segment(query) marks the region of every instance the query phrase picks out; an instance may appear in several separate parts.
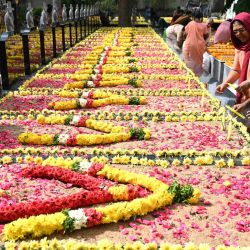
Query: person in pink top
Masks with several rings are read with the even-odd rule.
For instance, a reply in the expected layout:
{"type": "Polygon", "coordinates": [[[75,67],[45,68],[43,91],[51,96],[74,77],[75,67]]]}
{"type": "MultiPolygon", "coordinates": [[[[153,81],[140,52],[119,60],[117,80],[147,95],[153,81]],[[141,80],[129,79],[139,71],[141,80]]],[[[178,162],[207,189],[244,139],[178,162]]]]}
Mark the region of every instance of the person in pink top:
{"type": "Polygon", "coordinates": [[[227,43],[229,42],[231,38],[231,34],[230,29],[231,20],[229,19],[230,20],[226,20],[220,24],[215,33],[214,40],[214,44],[219,43],[227,43]]]}
{"type": "Polygon", "coordinates": [[[217,86],[216,91],[221,94],[229,85],[229,83],[233,83],[239,79],[239,85],[237,89],[236,104],[234,107],[236,111],[241,111],[246,108],[250,108],[250,13],[243,12],[237,15],[236,15],[232,22],[230,27],[231,33],[231,39],[234,46],[236,48],[235,53],[234,63],[232,69],[229,74],[225,81],[221,84],[217,86]]]}
{"type": "Polygon", "coordinates": [[[206,50],[206,43],[205,39],[208,37],[208,33],[207,26],[202,23],[202,13],[197,11],[194,15],[194,20],[192,21],[185,27],[186,39],[183,45],[183,51],[184,61],[189,68],[192,69],[195,74],[199,76],[202,74],[203,70],[202,66],[203,62],[203,55],[206,50]]]}

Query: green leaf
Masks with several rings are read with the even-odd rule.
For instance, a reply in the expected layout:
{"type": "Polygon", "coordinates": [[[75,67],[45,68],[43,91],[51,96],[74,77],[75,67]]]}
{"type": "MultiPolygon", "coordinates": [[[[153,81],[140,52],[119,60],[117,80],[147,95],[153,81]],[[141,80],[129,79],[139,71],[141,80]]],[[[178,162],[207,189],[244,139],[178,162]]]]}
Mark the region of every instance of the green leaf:
{"type": "Polygon", "coordinates": [[[176,181],[175,181],[169,186],[168,191],[169,192],[173,195],[174,195],[173,203],[186,203],[188,199],[192,197],[193,193],[194,190],[192,186],[187,184],[182,186],[176,181]]]}
{"type": "Polygon", "coordinates": [[[134,79],[129,79],[128,84],[136,88],[138,87],[137,83],[137,79],[133,78],[134,79]]]}
{"type": "Polygon", "coordinates": [[[68,217],[64,220],[63,224],[64,230],[66,233],[74,231],[74,223],[75,219],[69,217],[68,210],[64,210],[61,212],[67,216],[68,217]]]}
{"type": "Polygon", "coordinates": [[[129,67],[129,71],[130,73],[135,72],[139,72],[139,69],[136,67],[129,67]]]}
{"type": "Polygon", "coordinates": [[[72,170],[75,171],[79,171],[80,167],[80,162],[75,162],[72,166],[72,170]]]}
{"type": "Polygon", "coordinates": [[[73,119],[73,115],[69,115],[65,120],[64,124],[67,125],[71,124],[70,123],[73,119]]]}
{"type": "Polygon", "coordinates": [[[141,128],[131,128],[130,131],[132,140],[133,139],[144,140],[145,134],[144,130],[141,128]]]}
{"type": "Polygon", "coordinates": [[[140,98],[138,97],[130,97],[129,100],[129,105],[140,105],[140,98]]]}
{"type": "Polygon", "coordinates": [[[55,134],[53,140],[53,144],[51,145],[58,145],[59,143],[59,134],[55,134]]]}

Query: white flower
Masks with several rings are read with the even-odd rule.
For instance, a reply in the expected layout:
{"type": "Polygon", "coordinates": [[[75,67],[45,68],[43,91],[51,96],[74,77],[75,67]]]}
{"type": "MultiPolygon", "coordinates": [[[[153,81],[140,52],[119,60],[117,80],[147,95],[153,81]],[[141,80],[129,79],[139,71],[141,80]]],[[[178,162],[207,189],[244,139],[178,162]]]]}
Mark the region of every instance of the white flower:
{"type": "Polygon", "coordinates": [[[81,229],[83,227],[87,227],[88,217],[87,218],[83,210],[84,209],[78,209],[76,210],[70,210],[68,213],[70,218],[74,219],[75,220],[74,223],[74,229],[81,229]]]}
{"type": "Polygon", "coordinates": [[[90,162],[81,161],[79,166],[79,170],[83,172],[85,172],[86,170],[86,173],[91,166],[93,164],[90,162]]]}
{"type": "Polygon", "coordinates": [[[68,134],[60,134],[58,138],[59,143],[62,144],[67,144],[67,143],[69,136],[68,134]]]}
{"type": "Polygon", "coordinates": [[[91,75],[92,82],[93,81],[97,79],[97,76],[95,75],[91,75]]]}
{"type": "Polygon", "coordinates": [[[91,91],[86,91],[88,92],[82,92],[81,98],[87,98],[89,95],[91,91]]]}
{"type": "Polygon", "coordinates": [[[94,82],[92,81],[88,81],[87,84],[88,87],[90,87],[94,88],[95,86],[94,82]]]}
{"type": "Polygon", "coordinates": [[[100,73],[99,69],[94,69],[94,72],[98,74],[100,73]]]}
{"type": "Polygon", "coordinates": [[[79,123],[81,116],[77,115],[74,115],[72,121],[69,123],[72,125],[77,125],[79,123]]]}
{"type": "Polygon", "coordinates": [[[79,98],[79,100],[80,106],[84,108],[86,106],[87,102],[87,100],[82,98],[79,98]]]}

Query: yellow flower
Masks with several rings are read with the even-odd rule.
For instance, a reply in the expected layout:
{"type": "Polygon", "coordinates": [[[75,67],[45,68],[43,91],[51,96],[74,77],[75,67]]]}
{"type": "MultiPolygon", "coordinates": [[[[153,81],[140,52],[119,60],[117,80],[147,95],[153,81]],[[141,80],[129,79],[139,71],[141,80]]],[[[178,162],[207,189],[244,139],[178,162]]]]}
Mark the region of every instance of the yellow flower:
{"type": "Polygon", "coordinates": [[[182,117],[181,115],[180,121],[184,122],[187,121],[188,117],[183,115],[182,117]]]}
{"type": "Polygon", "coordinates": [[[22,157],[17,157],[16,160],[17,163],[22,163],[23,159],[22,157]]]}
{"type": "Polygon", "coordinates": [[[138,117],[137,116],[133,116],[132,119],[134,121],[138,121],[138,117]]]}
{"type": "Polygon", "coordinates": [[[196,117],[193,115],[189,115],[188,118],[188,120],[192,122],[196,121],[196,117]]]}
{"type": "Polygon", "coordinates": [[[165,160],[161,160],[160,165],[161,167],[165,168],[169,167],[170,164],[169,161],[165,160]]]}
{"type": "Polygon", "coordinates": [[[17,118],[19,120],[24,120],[24,116],[22,115],[18,115],[17,118]]]}
{"type": "Polygon", "coordinates": [[[192,160],[190,158],[186,158],[183,160],[183,164],[187,166],[191,165],[192,164],[192,160]]]}
{"type": "Polygon", "coordinates": [[[148,250],[157,250],[158,246],[157,247],[157,243],[153,242],[151,243],[149,243],[145,245],[145,249],[148,250]]]}
{"type": "Polygon", "coordinates": [[[28,114],[28,119],[33,120],[34,118],[34,116],[30,114],[29,116],[28,114]]]}
{"type": "Polygon", "coordinates": [[[171,120],[174,122],[178,122],[179,121],[179,117],[175,116],[174,117],[173,116],[171,120]]]}
{"type": "Polygon", "coordinates": [[[29,163],[33,161],[33,157],[29,155],[27,155],[26,157],[25,155],[24,161],[27,163],[29,163]]]}
{"type": "Polygon", "coordinates": [[[153,116],[152,119],[153,122],[157,122],[158,121],[158,117],[157,116],[153,116]]]}
{"type": "Polygon", "coordinates": [[[147,158],[141,158],[140,160],[140,164],[144,166],[147,165],[148,162],[147,158]]]}
{"type": "Polygon", "coordinates": [[[132,163],[130,164],[137,165],[139,163],[139,159],[136,157],[132,157],[130,161],[132,163]]]}
{"type": "Polygon", "coordinates": [[[155,162],[154,161],[150,159],[149,161],[148,159],[148,165],[152,167],[153,166],[155,166],[155,162]]]}
{"type": "Polygon", "coordinates": [[[3,156],[1,160],[3,164],[7,164],[12,163],[12,158],[9,156],[4,156],[4,158],[3,156]]]}
{"type": "Polygon", "coordinates": [[[177,159],[174,159],[172,163],[172,166],[178,166],[182,163],[177,159]]]}
{"type": "Polygon", "coordinates": [[[233,159],[229,159],[227,162],[227,166],[230,167],[234,167],[235,166],[234,161],[233,159]]]}
{"type": "Polygon", "coordinates": [[[223,185],[227,187],[231,186],[231,182],[229,181],[225,181],[224,180],[223,185]]]}
{"type": "Polygon", "coordinates": [[[215,166],[221,168],[225,167],[226,165],[225,161],[223,160],[225,159],[221,159],[219,160],[218,160],[215,162],[215,166]]]}
{"type": "Polygon", "coordinates": [[[190,242],[189,242],[185,245],[184,250],[199,250],[199,249],[194,243],[190,242]]]}
{"type": "Polygon", "coordinates": [[[244,157],[241,161],[243,165],[250,165],[250,157],[246,157],[248,156],[244,157]]]}
{"type": "Polygon", "coordinates": [[[42,164],[43,160],[43,158],[41,157],[35,157],[34,160],[35,163],[39,165],[42,164]]]}
{"type": "Polygon", "coordinates": [[[210,250],[211,248],[209,244],[203,243],[205,244],[199,244],[199,250],[210,250]]]}
{"type": "Polygon", "coordinates": [[[198,203],[201,196],[201,191],[199,189],[195,188],[193,192],[193,196],[189,199],[188,198],[188,203],[191,204],[197,204],[198,203]]]}
{"type": "Polygon", "coordinates": [[[101,250],[110,250],[115,249],[115,247],[114,243],[107,239],[103,239],[97,242],[97,248],[101,250]]]}

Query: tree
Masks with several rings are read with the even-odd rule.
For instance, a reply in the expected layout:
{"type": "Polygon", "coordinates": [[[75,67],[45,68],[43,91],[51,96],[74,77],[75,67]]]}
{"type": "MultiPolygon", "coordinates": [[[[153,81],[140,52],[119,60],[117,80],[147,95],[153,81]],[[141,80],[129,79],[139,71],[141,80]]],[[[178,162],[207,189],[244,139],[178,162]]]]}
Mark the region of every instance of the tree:
{"type": "Polygon", "coordinates": [[[118,5],[118,11],[119,21],[118,26],[123,27],[131,27],[131,19],[132,1],[130,0],[119,0],[118,5]]]}
{"type": "Polygon", "coordinates": [[[235,5],[234,2],[236,1],[232,0],[227,0],[223,11],[225,13],[230,7],[234,4],[234,9],[235,12],[238,13],[242,12],[246,12],[250,13],[250,1],[242,0],[238,0],[237,4],[236,2],[235,5]]]}

